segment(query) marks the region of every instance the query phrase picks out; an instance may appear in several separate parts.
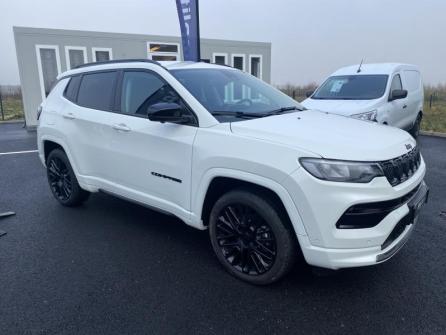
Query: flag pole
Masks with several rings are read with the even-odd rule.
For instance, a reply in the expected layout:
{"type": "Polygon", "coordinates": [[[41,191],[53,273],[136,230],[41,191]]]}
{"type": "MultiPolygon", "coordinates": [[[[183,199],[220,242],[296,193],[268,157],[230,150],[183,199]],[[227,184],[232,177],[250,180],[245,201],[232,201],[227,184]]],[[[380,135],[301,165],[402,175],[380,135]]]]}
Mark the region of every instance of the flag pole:
{"type": "Polygon", "coordinates": [[[197,62],[200,62],[201,60],[201,51],[200,32],[200,25],[199,6],[199,0],[196,0],[196,6],[197,24],[197,62]]]}

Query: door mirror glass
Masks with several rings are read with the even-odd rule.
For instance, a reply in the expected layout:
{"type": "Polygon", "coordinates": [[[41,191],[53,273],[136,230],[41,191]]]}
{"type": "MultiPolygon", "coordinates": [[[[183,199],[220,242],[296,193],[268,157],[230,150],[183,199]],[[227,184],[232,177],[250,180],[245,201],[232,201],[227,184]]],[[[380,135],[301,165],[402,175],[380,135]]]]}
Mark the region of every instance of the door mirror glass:
{"type": "Polygon", "coordinates": [[[171,103],[161,102],[151,105],[148,109],[148,116],[149,120],[162,123],[166,122],[182,124],[185,124],[193,122],[192,116],[186,111],[177,103],[171,103]]]}
{"type": "Polygon", "coordinates": [[[391,91],[390,101],[399,100],[397,99],[402,99],[406,98],[408,93],[407,90],[397,89],[391,91]]]}

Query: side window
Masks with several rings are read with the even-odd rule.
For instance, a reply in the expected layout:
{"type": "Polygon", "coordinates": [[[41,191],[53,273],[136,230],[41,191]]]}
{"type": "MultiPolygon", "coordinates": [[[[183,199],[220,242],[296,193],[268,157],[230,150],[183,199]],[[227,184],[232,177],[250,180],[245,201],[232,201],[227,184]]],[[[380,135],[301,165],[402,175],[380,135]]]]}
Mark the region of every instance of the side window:
{"type": "Polygon", "coordinates": [[[394,90],[400,90],[402,89],[402,85],[401,78],[399,74],[397,74],[393,77],[390,90],[392,92],[394,90]]]}
{"type": "Polygon", "coordinates": [[[122,82],[121,105],[121,112],[125,114],[147,117],[150,106],[161,103],[175,103],[187,110],[185,104],[175,91],[164,81],[156,75],[148,72],[129,71],[124,73],[122,82]]]}
{"type": "Polygon", "coordinates": [[[64,97],[69,100],[73,102],[76,102],[76,98],[77,92],[79,86],[80,80],[80,76],[75,76],[71,77],[67,86],[65,89],[64,93],[64,97]]]}
{"type": "Polygon", "coordinates": [[[114,87],[117,73],[113,71],[111,72],[103,72],[87,74],[83,75],[80,85],[77,100],[78,104],[84,107],[106,111],[110,111],[112,104],[114,87]]]}

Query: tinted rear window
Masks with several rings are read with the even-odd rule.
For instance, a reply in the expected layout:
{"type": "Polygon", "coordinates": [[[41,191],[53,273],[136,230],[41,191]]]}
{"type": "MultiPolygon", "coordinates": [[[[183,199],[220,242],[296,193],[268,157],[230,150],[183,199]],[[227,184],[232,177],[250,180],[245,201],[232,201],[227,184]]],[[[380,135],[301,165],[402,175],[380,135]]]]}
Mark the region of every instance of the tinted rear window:
{"type": "Polygon", "coordinates": [[[73,102],[75,102],[76,98],[76,95],[80,80],[80,76],[75,76],[71,78],[65,90],[64,95],[67,99],[73,102]]]}
{"type": "Polygon", "coordinates": [[[111,110],[113,98],[113,91],[117,73],[115,72],[101,72],[99,73],[85,74],[82,78],[78,93],[77,102],[80,105],[89,108],[107,111],[111,110]]]}

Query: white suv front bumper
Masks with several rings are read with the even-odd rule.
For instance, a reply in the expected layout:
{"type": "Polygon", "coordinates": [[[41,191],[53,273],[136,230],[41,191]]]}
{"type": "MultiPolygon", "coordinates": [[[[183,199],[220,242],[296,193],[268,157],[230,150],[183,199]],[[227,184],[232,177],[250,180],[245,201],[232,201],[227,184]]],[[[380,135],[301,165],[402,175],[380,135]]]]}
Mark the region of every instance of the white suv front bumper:
{"type": "Polygon", "coordinates": [[[379,177],[366,184],[361,184],[330,182],[320,180],[313,177],[303,169],[299,169],[286,180],[284,185],[290,193],[297,208],[307,235],[298,235],[299,242],[304,256],[307,262],[312,265],[334,269],[371,265],[387,260],[401,248],[410,236],[414,225],[406,221],[410,219],[411,211],[408,204],[409,200],[392,211],[373,227],[354,229],[340,229],[335,226],[341,217],[352,205],[381,202],[401,198],[412,192],[411,199],[421,192],[428,191],[423,180],[425,173],[425,165],[423,159],[417,171],[410,179],[392,188],[385,177],[379,177]],[[389,239],[391,232],[398,233],[395,238],[389,239]]]}

